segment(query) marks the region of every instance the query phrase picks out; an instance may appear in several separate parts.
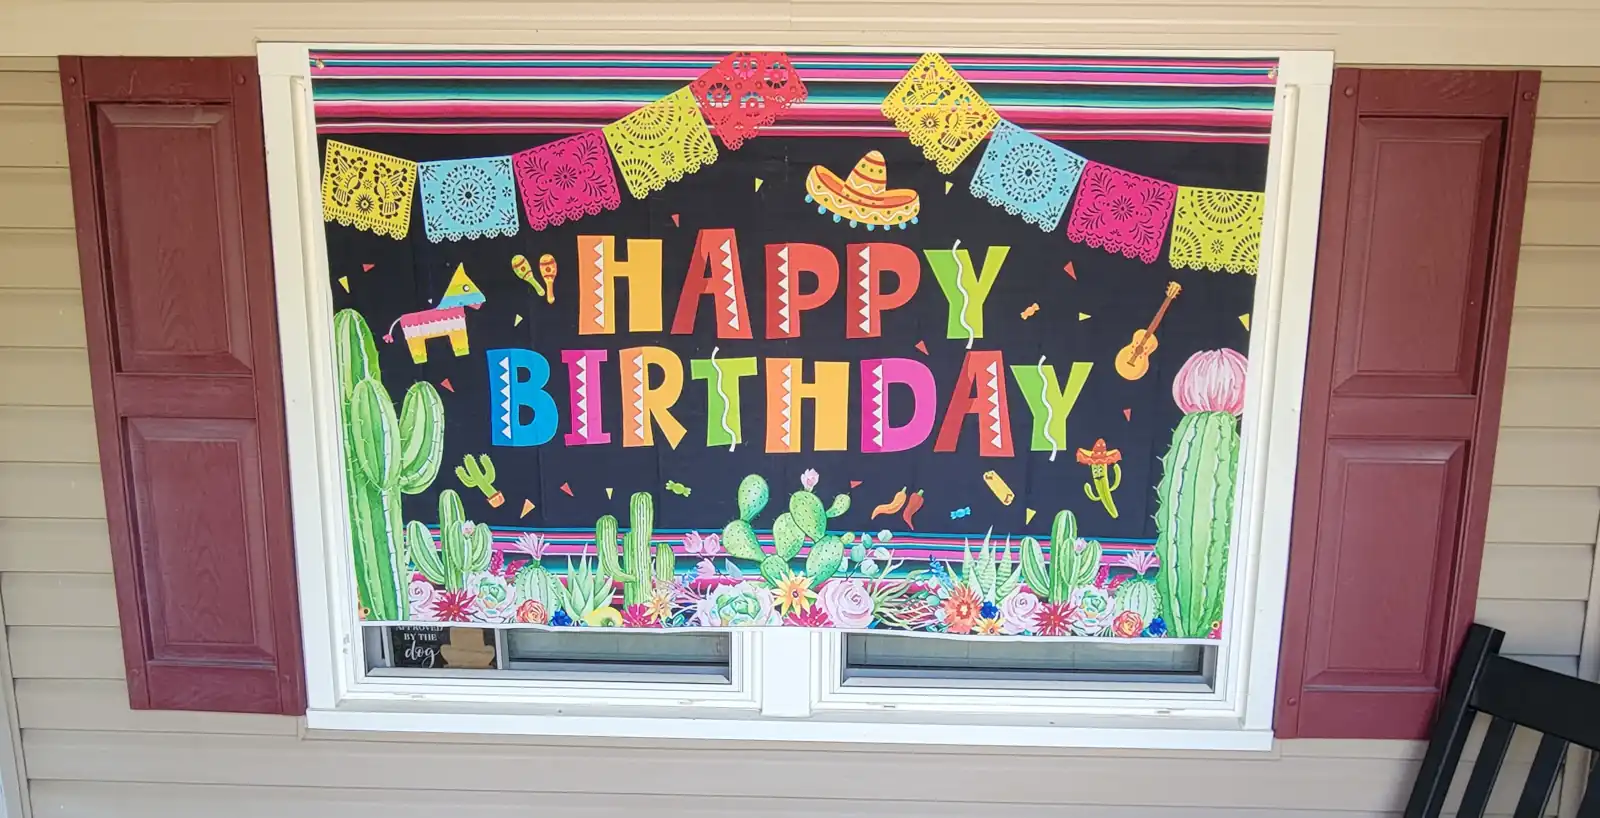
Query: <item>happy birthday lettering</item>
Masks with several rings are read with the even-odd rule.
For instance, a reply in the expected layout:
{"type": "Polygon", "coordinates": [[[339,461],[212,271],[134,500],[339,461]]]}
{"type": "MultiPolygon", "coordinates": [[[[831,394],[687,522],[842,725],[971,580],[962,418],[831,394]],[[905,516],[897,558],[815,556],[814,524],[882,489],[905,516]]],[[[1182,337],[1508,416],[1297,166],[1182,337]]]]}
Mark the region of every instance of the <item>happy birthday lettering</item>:
{"type": "MultiPolygon", "coordinates": [[[[1043,362],[1007,365],[1000,351],[971,349],[984,335],[984,306],[1011,248],[988,246],[977,259],[965,248],[915,250],[889,241],[847,244],[842,259],[825,247],[807,243],[777,243],[764,246],[765,303],[761,307],[764,339],[801,339],[805,315],[842,296],[847,310],[846,338],[880,338],[884,316],[908,304],[921,287],[924,258],[948,306],[946,337],[967,342],[961,370],[947,394],[935,429],[941,393],[927,364],[910,357],[870,358],[854,362],[723,355],[719,345],[710,356],[687,361],[688,376],[707,397],[704,445],[735,447],[748,441],[741,399],[751,389],[764,390],[766,413],[758,433],[767,453],[847,450],[849,396],[853,378],[860,391],[859,452],[895,453],[923,445],[932,436],[934,452],[954,452],[969,415],[976,421],[980,456],[1011,457],[1014,449],[1007,395],[1008,378],[1017,382],[1033,422],[1026,447],[1037,452],[1063,448],[1067,422],[1092,367],[1090,362],[1072,362],[1063,382],[1054,365],[1043,362]],[[910,420],[891,424],[891,406],[909,400],[910,420]],[[812,428],[802,429],[804,403],[811,402],[812,428]],[[802,288],[802,275],[812,280],[810,290],[802,288]]],[[[679,446],[690,432],[673,413],[686,388],[684,361],[676,352],[654,344],[611,350],[566,348],[558,357],[567,385],[566,446],[609,445],[617,434],[623,447],[679,446]],[[621,429],[603,428],[601,407],[606,400],[621,401],[621,429]]],[[[578,235],[578,335],[615,336],[622,322],[630,335],[663,332],[662,240],[578,235]],[[626,315],[619,315],[617,294],[627,287],[626,315]]],[[[755,338],[736,232],[732,229],[704,229],[698,233],[684,284],[675,303],[668,333],[690,336],[700,321],[713,321],[719,341],[741,341],[755,338]]],[[[552,381],[561,378],[545,355],[527,348],[500,348],[487,351],[493,444],[527,448],[548,443],[562,429],[552,381]]]]}

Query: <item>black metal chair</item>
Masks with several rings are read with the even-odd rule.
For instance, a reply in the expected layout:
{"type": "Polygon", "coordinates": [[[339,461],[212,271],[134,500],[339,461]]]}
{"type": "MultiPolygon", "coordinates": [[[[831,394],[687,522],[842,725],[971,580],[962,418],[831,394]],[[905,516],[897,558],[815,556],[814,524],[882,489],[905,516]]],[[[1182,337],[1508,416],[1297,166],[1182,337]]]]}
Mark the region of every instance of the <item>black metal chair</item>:
{"type": "MultiPolygon", "coordinates": [[[[1600,685],[1503,657],[1499,652],[1505,632],[1475,623],[1469,631],[1442,703],[1412,794],[1404,814],[1405,818],[1436,818],[1440,815],[1476,715],[1481,711],[1492,718],[1464,791],[1458,814],[1459,818],[1482,818],[1518,725],[1544,733],[1514,811],[1514,818],[1537,818],[1544,813],[1569,744],[1600,750],[1600,685]]],[[[1600,765],[1591,764],[1589,771],[1571,771],[1587,777],[1587,788],[1579,808],[1579,818],[1600,818],[1600,765]]]]}

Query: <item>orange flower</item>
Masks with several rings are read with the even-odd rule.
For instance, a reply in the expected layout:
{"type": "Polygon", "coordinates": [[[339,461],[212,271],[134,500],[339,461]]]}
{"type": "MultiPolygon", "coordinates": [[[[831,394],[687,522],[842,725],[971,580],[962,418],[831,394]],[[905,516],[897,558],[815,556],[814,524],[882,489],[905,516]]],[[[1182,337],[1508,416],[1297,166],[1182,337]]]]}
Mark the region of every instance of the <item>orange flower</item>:
{"type": "Polygon", "coordinates": [[[951,590],[950,595],[943,602],[947,632],[962,634],[971,632],[982,606],[982,601],[972,589],[964,585],[960,585],[951,590]]]}
{"type": "Polygon", "coordinates": [[[998,618],[979,618],[975,624],[975,632],[984,635],[1000,635],[1002,632],[1002,621],[998,618]]]}

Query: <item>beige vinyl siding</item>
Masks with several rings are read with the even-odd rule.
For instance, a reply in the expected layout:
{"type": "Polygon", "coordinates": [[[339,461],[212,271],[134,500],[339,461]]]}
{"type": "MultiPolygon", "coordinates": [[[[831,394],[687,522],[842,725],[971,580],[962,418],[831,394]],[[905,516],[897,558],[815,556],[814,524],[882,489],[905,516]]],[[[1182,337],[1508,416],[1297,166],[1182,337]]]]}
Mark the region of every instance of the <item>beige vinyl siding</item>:
{"type": "MultiPolygon", "coordinates": [[[[128,709],[93,428],[60,106],[52,60],[0,60],[0,306],[0,586],[33,809],[52,818],[210,818],[433,818],[450,815],[696,818],[758,814],[786,818],[825,815],[847,818],[1019,818],[1036,815],[1106,818],[1345,818],[1397,814],[1413,779],[1421,745],[1410,742],[1292,741],[1261,754],[597,741],[416,735],[304,734],[298,720],[274,716],[134,711],[128,709]]],[[[1567,72],[1576,81],[1547,84],[1538,136],[1507,399],[1482,592],[1482,617],[1512,630],[1511,649],[1568,672],[1577,662],[1600,508],[1600,448],[1600,346],[1576,339],[1600,337],[1600,179],[1590,155],[1600,151],[1600,75],[1567,72]]],[[[1510,775],[1527,767],[1533,747],[1524,735],[1513,749],[1510,775]]],[[[1499,793],[1491,812],[1509,815],[1512,795],[1499,793]]],[[[412,3],[367,7],[411,15],[412,3]]],[[[632,14],[661,7],[634,3],[632,14]]]]}

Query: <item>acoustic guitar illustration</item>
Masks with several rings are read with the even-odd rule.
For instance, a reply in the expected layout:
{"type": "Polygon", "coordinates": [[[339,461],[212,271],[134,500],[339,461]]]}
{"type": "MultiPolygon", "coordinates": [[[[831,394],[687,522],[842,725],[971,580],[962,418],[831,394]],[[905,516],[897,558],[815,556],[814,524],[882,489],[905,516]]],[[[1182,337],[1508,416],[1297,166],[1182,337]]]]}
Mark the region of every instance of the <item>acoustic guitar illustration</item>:
{"type": "Polygon", "coordinates": [[[1159,342],[1155,334],[1168,308],[1181,291],[1180,284],[1170,281],[1166,290],[1166,297],[1147,328],[1134,331],[1131,341],[1117,353],[1114,363],[1117,373],[1123,378],[1131,381],[1140,379],[1148,372],[1150,355],[1158,348],[1159,342]]]}

